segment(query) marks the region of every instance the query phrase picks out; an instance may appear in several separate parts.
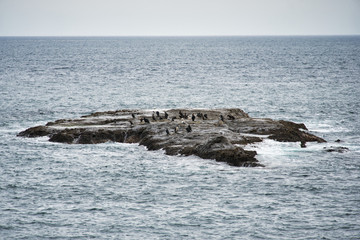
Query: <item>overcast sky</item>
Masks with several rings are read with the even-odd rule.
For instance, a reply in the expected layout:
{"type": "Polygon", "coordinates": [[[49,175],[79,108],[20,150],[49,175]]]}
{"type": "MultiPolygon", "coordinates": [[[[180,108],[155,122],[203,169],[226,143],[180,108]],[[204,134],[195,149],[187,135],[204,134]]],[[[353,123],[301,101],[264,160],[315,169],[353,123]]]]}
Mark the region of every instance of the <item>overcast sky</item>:
{"type": "Polygon", "coordinates": [[[153,36],[163,35],[168,36],[191,35],[335,35],[360,34],[360,0],[0,0],[0,36],[153,36]]]}

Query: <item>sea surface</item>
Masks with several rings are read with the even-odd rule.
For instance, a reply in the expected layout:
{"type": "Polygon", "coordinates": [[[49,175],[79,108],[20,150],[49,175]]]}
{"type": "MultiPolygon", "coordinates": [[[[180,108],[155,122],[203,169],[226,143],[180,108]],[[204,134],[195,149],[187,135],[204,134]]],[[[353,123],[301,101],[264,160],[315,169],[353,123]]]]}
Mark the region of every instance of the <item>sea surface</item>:
{"type": "Polygon", "coordinates": [[[360,239],[360,36],[306,37],[74,37],[54,38],[0,37],[0,239],[275,239],[360,239]],[[269,140],[247,147],[258,152],[257,158],[266,168],[240,168],[196,157],[167,156],[161,151],[149,151],[135,144],[108,143],[95,145],[72,145],[48,142],[46,137],[30,139],[15,136],[22,130],[62,118],[75,118],[98,111],[127,109],[211,108],[239,107],[251,116],[287,120],[304,123],[310,132],[326,139],[327,143],[308,143],[306,148],[300,148],[300,143],[281,143],[269,140]],[[348,147],[345,153],[323,151],[324,147],[348,147]]]}

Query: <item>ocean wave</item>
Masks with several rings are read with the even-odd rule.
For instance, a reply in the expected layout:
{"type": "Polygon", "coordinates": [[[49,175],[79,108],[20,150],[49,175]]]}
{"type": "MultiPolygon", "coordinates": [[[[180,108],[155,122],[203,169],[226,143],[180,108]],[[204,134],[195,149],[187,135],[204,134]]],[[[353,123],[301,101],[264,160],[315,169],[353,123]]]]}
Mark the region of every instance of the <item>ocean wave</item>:
{"type": "Polygon", "coordinates": [[[71,67],[65,66],[61,67],[55,67],[52,69],[57,70],[66,70],[71,69],[71,67]]]}

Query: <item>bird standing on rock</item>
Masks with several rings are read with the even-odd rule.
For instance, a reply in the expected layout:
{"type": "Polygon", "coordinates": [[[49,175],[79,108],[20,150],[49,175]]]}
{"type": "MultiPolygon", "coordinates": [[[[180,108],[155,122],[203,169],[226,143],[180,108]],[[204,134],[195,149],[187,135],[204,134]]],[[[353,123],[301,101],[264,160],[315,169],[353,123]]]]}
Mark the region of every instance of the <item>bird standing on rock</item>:
{"type": "Polygon", "coordinates": [[[195,117],[196,118],[194,114],[192,114],[192,121],[195,121],[195,117]]]}
{"type": "Polygon", "coordinates": [[[190,125],[188,125],[188,128],[187,126],[186,130],[188,133],[192,131],[192,129],[190,125]]]}
{"type": "Polygon", "coordinates": [[[168,129],[166,129],[166,134],[169,135],[170,135],[170,133],[168,129]]]}
{"type": "Polygon", "coordinates": [[[149,124],[151,122],[146,118],[145,117],[143,118],[144,122],[149,124]]]}

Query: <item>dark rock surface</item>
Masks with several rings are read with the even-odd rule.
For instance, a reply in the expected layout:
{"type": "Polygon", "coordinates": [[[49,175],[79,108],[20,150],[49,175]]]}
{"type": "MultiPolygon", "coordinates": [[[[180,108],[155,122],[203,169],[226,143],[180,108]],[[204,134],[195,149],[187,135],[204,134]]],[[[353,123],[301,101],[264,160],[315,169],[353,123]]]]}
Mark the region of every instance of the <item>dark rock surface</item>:
{"type": "Polygon", "coordinates": [[[329,147],[324,147],[324,150],[327,152],[334,152],[343,153],[349,151],[349,148],[340,146],[331,146],[329,147]]]}
{"type": "Polygon", "coordinates": [[[95,144],[110,141],[128,143],[137,143],[146,146],[148,150],[156,150],[163,149],[167,155],[195,155],[205,159],[213,159],[224,162],[234,166],[263,166],[255,158],[257,152],[244,150],[245,145],[261,141],[266,137],[277,141],[292,142],[325,142],[325,140],[309,133],[305,125],[282,120],[278,121],[269,119],[251,118],[243,111],[239,109],[172,109],[170,110],[123,110],[103,112],[98,112],[76,119],[62,119],[48,123],[44,126],[33,127],[19,133],[18,136],[31,137],[49,136],[49,141],[73,144],[95,144]]]}

